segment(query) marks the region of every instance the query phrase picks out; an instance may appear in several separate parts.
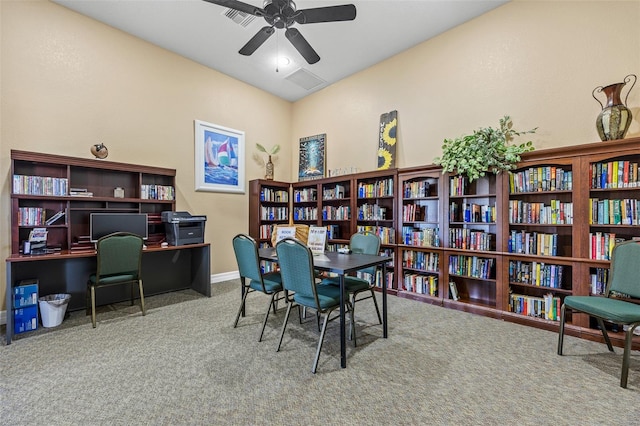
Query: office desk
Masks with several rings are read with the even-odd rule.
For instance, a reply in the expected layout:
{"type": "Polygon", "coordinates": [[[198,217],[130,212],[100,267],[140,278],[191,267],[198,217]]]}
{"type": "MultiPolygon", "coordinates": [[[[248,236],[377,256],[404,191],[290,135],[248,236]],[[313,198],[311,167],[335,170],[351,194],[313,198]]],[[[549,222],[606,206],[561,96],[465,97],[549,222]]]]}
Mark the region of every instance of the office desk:
{"type": "MultiPolygon", "coordinates": [[[[96,251],[75,252],[65,251],[60,253],[33,256],[13,255],[6,259],[6,301],[7,311],[6,340],[9,345],[13,337],[13,289],[21,280],[38,279],[40,296],[59,293],[71,294],[68,310],[86,309],[87,279],[96,269],[96,251]]],[[[211,296],[210,251],[210,244],[194,244],[192,245],[162,247],[158,246],[151,246],[143,250],[142,263],[142,274],[145,296],[186,289],[193,289],[209,297],[211,296]]],[[[101,289],[98,301],[102,304],[109,304],[130,299],[130,292],[126,285],[101,289]]]]}
{"type": "MultiPolygon", "coordinates": [[[[383,266],[382,276],[385,277],[386,273],[386,262],[392,260],[388,257],[384,256],[360,254],[342,254],[335,252],[329,252],[325,253],[327,260],[323,260],[314,256],[314,267],[319,270],[339,274],[340,290],[340,334],[341,356],[341,367],[346,368],[346,343],[345,320],[345,299],[344,278],[346,274],[373,266],[383,266]]],[[[383,337],[387,338],[388,334],[387,317],[387,294],[386,287],[383,282],[382,288],[383,310],[382,316],[383,322],[383,337]]],[[[263,248],[259,250],[259,255],[262,260],[277,262],[277,257],[274,248],[263,248]]]]}

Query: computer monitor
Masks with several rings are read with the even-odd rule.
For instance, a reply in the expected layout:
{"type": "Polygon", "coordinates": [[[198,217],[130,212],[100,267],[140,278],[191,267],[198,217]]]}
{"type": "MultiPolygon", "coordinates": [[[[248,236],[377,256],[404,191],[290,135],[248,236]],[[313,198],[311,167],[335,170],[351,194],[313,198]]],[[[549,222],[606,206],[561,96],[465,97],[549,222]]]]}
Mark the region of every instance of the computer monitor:
{"type": "Polygon", "coordinates": [[[90,213],[90,238],[91,242],[97,242],[98,239],[106,235],[117,232],[127,232],[141,236],[145,241],[148,237],[148,221],[147,214],[141,213],[90,213]]]}

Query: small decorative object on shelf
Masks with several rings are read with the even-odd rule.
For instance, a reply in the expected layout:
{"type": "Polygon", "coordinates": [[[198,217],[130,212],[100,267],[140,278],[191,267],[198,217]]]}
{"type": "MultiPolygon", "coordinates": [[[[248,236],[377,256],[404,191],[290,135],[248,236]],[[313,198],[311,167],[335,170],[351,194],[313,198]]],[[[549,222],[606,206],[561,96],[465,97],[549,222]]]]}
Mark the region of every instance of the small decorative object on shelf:
{"type": "Polygon", "coordinates": [[[593,90],[592,95],[596,101],[603,107],[596,120],[596,127],[599,135],[602,141],[623,139],[632,121],[632,114],[626,105],[630,91],[632,90],[637,80],[637,76],[633,74],[629,74],[624,78],[623,82],[611,84],[604,87],[598,86],[593,90]],[[621,92],[624,86],[631,81],[631,77],[633,77],[633,83],[627,92],[624,103],[621,102],[621,92]],[[606,106],[595,96],[596,92],[604,92],[606,99],[606,106]]]}
{"type": "Polygon", "coordinates": [[[274,165],[272,161],[272,155],[275,155],[280,150],[280,146],[276,145],[272,148],[268,150],[262,145],[256,142],[256,148],[260,151],[268,154],[268,159],[265,165],[265,180],[274,180],[274,165]]]}
{"type": "Polygon", "coordinates": [[[124,198],[125,194],[125,192],[124,188],[120,187],[116,187],[115,189],[114,187],[114,198],[124,198]]]}
{"type": "Polygon", "coordinates": [[[496,174],[514,169],[516,164],[520,161],[522,153],[535,150],[531,141],[520,144],[509,144],[513,137],[535,132],[537,128],[521,132],[512,129],[512,119],[508,116],[504,116],[500,121],[500,129],[488,127],[475,130],[473,134],[453,139],[445,139],[442,149],[443,155],[434,159],[434,163],[442,166],[443,173],[452,172],[468,177],[470,181],[483,177],[488,172],[496,174]]]}
{"type": "Polygon", "coordinates": [[[108,150],[107,148],[104,144],[100,143],[99,144],[95,144],[91,146],[90,150],[93,155],[97,158],[99,159],[103,159],[107,157],[108,155],[108,150]]]}

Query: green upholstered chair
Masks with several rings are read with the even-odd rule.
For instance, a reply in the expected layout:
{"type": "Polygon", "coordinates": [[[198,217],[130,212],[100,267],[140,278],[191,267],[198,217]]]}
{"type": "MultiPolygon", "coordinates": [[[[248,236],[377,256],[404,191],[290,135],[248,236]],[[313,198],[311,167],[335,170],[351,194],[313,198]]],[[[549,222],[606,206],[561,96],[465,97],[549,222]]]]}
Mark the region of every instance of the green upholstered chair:
{"type": "Polygon", "coordinates": [[[604,297],[598,296],[569,296],[565,297],[561,310],[558,346],[557,350],[559,355],[562,355],[566,310],[585,313],[596,318],[609,350],[614,353],[613,348],[604,324],[604,320],[628,326],[626,333],[620,386],[626,389],[633,333],[635,328],[640,324],[640,305],[620,299],[620,295],[626,295],[636,299],[640,299],[640,244],[636,241],[626,241],[616,245],[613,249],[609,277],[604,297]]]}
{"type": "Polygon", "coordinates": [[[261,270],[257,243],[251,236],[240,234],[233,238],[233,246],[238,266],[241,283],[241,303],[234,324],[234,328],[236,328],[241,314],[244,312],[247,295],[252,292],[259,292],[270,296],[270,300],[264,318],[259,336],[258,341],[262,340],[263,335],[272,306],[275,314],[277,307],[277,301],[281,299],[277,297],[283,290],[281,278],[279,272],[272,272],[263,274],[261,270]]]}
{"type": "Polygon", "coordinates": [[[129,284],[131,289],[131,302],[133,306],[135,283],[138,287],[142,314],[146,314],[144,299],[143,284],[141,274],[141,264],[143,240],[140,236],[123,232],[118,232],[100,238],[97,242],[97,268],[95,273],[90,275],[88,282],[92,320],[92,326],[96,328],[96,288],[129,284]]]}
{"type": "MultiPolygon", "coordinates": [[[[375,280],[376,268],[372,267],[357,271],[368,274],[372,277],[372,281],[354,276],[345,276],[345,289],[349,297],[351,307],[355,312],[355,303],[369,298],[373,299],[374,304],[380,325],[382,322],[380,312],[375,295],[375,280]],[[358,297],[358,295],[366,293],[364,297],[358,297]]],[[[381,240],[377,235],[367,232],[357,233],[352,235],[350,241],[350,250],[354,253],[372,254],[378,255],[380,250],[381,240]]],[[[339,286],[339,278],[335,277],[323,279],[322,284],[326,284],[339,286]]],[[[351,333],[353,334],[354,323],[352,323],[352,328],[351,333]]],[[[355,343],[355,333],[354,336],[354,345],[355,343]]]]}
{"type": "Polygon", "coordinates": [[[312,372],[316,373],[319,358],[328,322],[339,317],[330,318],[331,313],[340,307],[340,290],[333,286],[322,286],[316,284],[312,253],[306,245],[296,240],[288,238],[280,241],[276,246],[277,255],[284,289],[288,293],[287,300],[287,309],[277,349],[279,352],[292,307],[295,305],[313,309],[319,314],[324,317],[313,365],[312,372]]]}

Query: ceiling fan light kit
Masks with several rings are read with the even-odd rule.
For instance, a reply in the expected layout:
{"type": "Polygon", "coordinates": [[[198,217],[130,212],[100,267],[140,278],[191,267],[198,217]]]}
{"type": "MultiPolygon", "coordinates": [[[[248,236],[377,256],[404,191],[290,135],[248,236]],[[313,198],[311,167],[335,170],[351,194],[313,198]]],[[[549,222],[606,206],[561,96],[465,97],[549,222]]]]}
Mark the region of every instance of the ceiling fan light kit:
{"type": "Polygon", "coordinates": [[[262,28],[238,51],[241,55],[251,56],[270,36],[274,34],[276,29],[285,29],[285,36],[310,65],[319,61],[320,57],[299,31],[292,25],[299,24],[303,25],[314,23],[347,21],[354,20],[356,16],[356,9],[354,5],[350,4],[297,10],[295,3],[291,0],[265,0],[261,8],[236,0],[202,0],[225,7],[264,18],[268,25],[262,28]]]}

